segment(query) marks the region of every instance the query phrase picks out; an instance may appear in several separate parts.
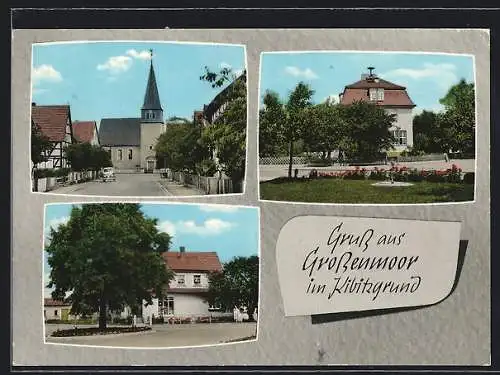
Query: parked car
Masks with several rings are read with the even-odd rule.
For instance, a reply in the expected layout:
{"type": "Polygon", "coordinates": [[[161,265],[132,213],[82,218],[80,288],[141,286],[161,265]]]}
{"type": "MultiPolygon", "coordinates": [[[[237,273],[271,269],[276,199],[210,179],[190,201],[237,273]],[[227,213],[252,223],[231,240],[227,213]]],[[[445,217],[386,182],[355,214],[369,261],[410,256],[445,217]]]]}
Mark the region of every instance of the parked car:
{"type": "Polygon", "coordinates": [[[106,168],[102,168],[100,173],[102,181],[104,182],[111,181],[116,181],[116,177],[114,172],[114,168],[112,167],[104,167],[106,168]]]}

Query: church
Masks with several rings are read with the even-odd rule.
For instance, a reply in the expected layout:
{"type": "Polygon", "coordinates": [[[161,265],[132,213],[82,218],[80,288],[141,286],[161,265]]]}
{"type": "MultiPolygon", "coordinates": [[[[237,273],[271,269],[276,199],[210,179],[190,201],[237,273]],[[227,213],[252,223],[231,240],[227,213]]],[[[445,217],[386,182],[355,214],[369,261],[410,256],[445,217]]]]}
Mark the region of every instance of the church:
{"type": "Polygon", "coordinates": [[[110,153],[112,163],[116,171],[123,171],[142,170],[146,172],[153,172],[156,168],[155,145],[159,136],[166,131],[166,125],[163,119],[163,110],[159,96],[153,64],[152,53],[150,49],[151,56],[149,74],[143,104],[138,118],[105,118],[101,119],[99,129],[99,139],[100,145],[110,153]]]}

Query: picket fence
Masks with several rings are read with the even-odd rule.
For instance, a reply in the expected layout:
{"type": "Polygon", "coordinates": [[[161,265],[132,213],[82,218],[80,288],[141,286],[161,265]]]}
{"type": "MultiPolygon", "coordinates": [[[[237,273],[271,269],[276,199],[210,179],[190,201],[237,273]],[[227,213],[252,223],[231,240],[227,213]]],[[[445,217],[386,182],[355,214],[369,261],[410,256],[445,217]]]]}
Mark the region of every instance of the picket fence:
{"type": "Polygon", "coordinates": [[[165,177],[177,182],[197,189],[208,195],[240,193],[241,191],[242,183],[234,184],[232,180],[228,178],[222,178],[202,176],[178,171],[173,171],[169,169],[164,170],[165,177]]]}

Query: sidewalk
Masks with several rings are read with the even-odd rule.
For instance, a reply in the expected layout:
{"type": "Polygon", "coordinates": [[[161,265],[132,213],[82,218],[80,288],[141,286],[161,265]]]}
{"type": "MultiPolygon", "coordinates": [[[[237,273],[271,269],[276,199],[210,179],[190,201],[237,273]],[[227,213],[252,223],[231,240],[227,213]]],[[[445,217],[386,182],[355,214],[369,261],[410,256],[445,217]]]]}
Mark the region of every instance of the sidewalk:
{"type": "Polygon", "coordinates": [[[167,195],[176,196],[193,196],[206,195],[204,192],[195,188],[186,186],[177,182],[166,179],[162,179],[158,182],[167,193],[167,195]]]}

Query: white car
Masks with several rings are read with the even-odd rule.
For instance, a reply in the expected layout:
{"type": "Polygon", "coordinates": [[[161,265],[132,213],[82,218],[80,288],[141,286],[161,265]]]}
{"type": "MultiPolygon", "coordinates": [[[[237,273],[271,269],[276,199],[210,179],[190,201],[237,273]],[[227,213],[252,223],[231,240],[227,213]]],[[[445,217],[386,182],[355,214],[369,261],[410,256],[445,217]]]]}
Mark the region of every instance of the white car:
{"type": "Polygon", "coordinates": [[[112,181],[116,181],[116,177],[114,172],[114,168],[112,167],[106,167],[101,169],[101,177],[103,182],[112,181]]]}

